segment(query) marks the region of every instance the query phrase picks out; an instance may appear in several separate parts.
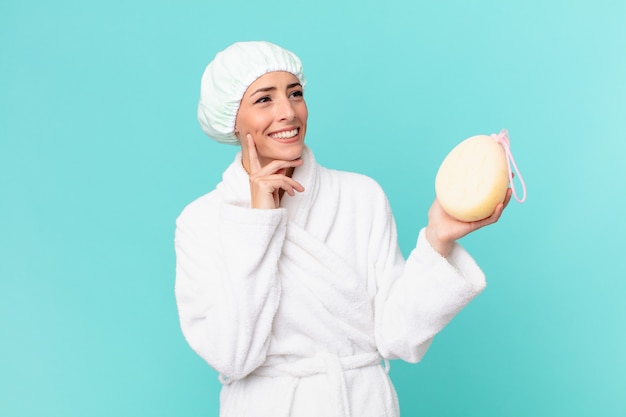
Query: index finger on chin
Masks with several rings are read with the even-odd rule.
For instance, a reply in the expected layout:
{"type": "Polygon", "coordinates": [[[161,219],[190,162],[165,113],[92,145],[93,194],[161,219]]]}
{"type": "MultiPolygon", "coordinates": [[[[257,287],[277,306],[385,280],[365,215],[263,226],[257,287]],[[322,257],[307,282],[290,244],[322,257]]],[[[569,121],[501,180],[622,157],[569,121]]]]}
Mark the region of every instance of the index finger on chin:
{"type": "Polygon", "coordinates": [[[261,167],[256,149],[255,143],[251,135],[249,133],[246,135],[248,151],[248,156],[250,164],[250,168],[252,172],[256,172],[261,169],[261,167]]]}

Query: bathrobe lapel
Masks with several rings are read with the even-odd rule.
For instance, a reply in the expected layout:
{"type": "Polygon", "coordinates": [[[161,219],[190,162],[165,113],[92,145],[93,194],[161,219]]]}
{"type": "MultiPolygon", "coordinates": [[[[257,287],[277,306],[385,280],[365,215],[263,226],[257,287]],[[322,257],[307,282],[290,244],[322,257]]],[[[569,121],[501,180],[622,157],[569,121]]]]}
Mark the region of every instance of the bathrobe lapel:
{"type": "Polygon", "coordinates": [[[364,284],[351,265],[324,242],[324,238],[333,226],[340,200],[340,191],[327,175],[325,169],[319,166],[309,150],[305,149],[303,157],[306,162],[294,171],[294,179],[305,187],[305,191],[289,197],[283,197],[282,206],[287,210],[289,218],[287,233],[279,263],[283,295],[274,323],[274,331],[280,333],[286,328],[295,336],[312,337],[313,340],[324,341],[324,346],[317,346],[317,350],[329,350],[337,354],[348,354],[353,353],[338,351],[357,344],[375,349],[371,344],[372,336],[373,311],[364,284]]]}
{"type": "MultiPolygon", "coordinates": [[[[362,278],[358,276],[350,264],[324,242],[324,237],[333,226],[337,207],[340,202],[340,191],[325,173],[324,169],[318,165],[309,149],[305,148],[303,155],[305,163],[296,169],[293,178],[305,187],[305,191],[292,196],[284,196],[280,205],[287,211],[288,221],[287,232],[279,264],[282,292],[281,302],[274,321],[274,333],[279,340],[303,338],[324,341],[323,346],[318,346],[315,350],[338,350],[355,344],[375,350],[375,346],[371,346],[373,338],[373,310],[362,278]]],[[[246,206],[250,204],[249,180],[238,155],[235,161],[224,173],[224,181],[217,187],[224,195],[226,201],[246,206]]],[[[335,351],[338,355],[352,353],[335,351]]]]}

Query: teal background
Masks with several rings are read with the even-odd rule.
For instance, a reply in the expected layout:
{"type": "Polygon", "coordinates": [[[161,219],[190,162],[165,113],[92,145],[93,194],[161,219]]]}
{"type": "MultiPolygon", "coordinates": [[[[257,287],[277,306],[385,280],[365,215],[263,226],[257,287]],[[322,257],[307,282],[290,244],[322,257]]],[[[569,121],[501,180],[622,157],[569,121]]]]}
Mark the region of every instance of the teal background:
{"type": "Polygon", "coordinates": [[[202,135],[195,118],[201,72],[217,51],[238,40],[267,39],[295,51],[305,63],[310,116],[307,141],[325,166],[364,173],[377,179],[386,190],[396,216],[402,250],[408,255],[432,201],[435,172],[444,155],[464,137],[509,129],[514,154],[528,187],[527,203],[512,203],[499,223],[461,241],[487,273],[489,287],[438,336],[421,364],[391,363],[403,416],[626,416],[626,362],[624,249],[626,188],[626,2],[620,0],[568,1],[326,1],[80,1],[3,0],[0,6],[0,416],[218,416],[218,375],[190,350],[180,333],[173,294],[174,268],[173,235],[175,218],[185,205],[214,187],[237,148],[212,143],[202,135]]]}

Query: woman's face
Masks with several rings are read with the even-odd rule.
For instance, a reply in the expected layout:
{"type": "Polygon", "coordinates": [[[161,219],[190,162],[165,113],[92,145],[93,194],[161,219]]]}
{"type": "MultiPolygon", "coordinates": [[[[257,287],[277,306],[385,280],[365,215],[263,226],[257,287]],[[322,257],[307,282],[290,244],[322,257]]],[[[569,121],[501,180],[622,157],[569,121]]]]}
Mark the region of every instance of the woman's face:
{"type": "Polygon", "coordinates": [[[308,113],[303,94],[303,88],[296,76],[288,72],[280,71],[267,73],[255,80],[247,89],[242,98],[235,123],[235,130],[242,145],[243,160],[244,166],[249,173],[247,135],[251,135],[254,141],[260,164],[264,166],[272,160],[294,160],[301,157],[303,149],[308,113]]]}

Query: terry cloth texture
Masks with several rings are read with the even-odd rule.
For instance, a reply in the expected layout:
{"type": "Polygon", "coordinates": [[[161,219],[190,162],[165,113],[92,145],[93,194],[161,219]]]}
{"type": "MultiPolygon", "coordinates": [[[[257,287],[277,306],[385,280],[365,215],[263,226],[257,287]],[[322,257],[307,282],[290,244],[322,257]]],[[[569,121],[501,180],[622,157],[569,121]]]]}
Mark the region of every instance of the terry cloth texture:
{"type": "Polygon", "coordinates": [[[398,246],[395,223],[385,194],[375,181],[362,175],[326,169],[317,164],[309,149],[305,148],[303,165],[295,170],[294,177],[306,190],[292,197],[285,195],[278,209],[250,209],[249,178],[241,163],[241,153],[224,173],[223,180],[214,191],[198,199],[185,208],[177,220],[175,243],[177,259],[175,289],[182,330],[191,347],[222,375],[221,417],[256,417],[355,416],[395,417],[399,415],[396,395],[381,358],[417,362],[422,358],[435,335],[472,299],[485,287],[484,275],[466,251],[456,243],[447,259],[442,257],[429,245],[421,231],[413,251],[405,261],[398,246]]]}

